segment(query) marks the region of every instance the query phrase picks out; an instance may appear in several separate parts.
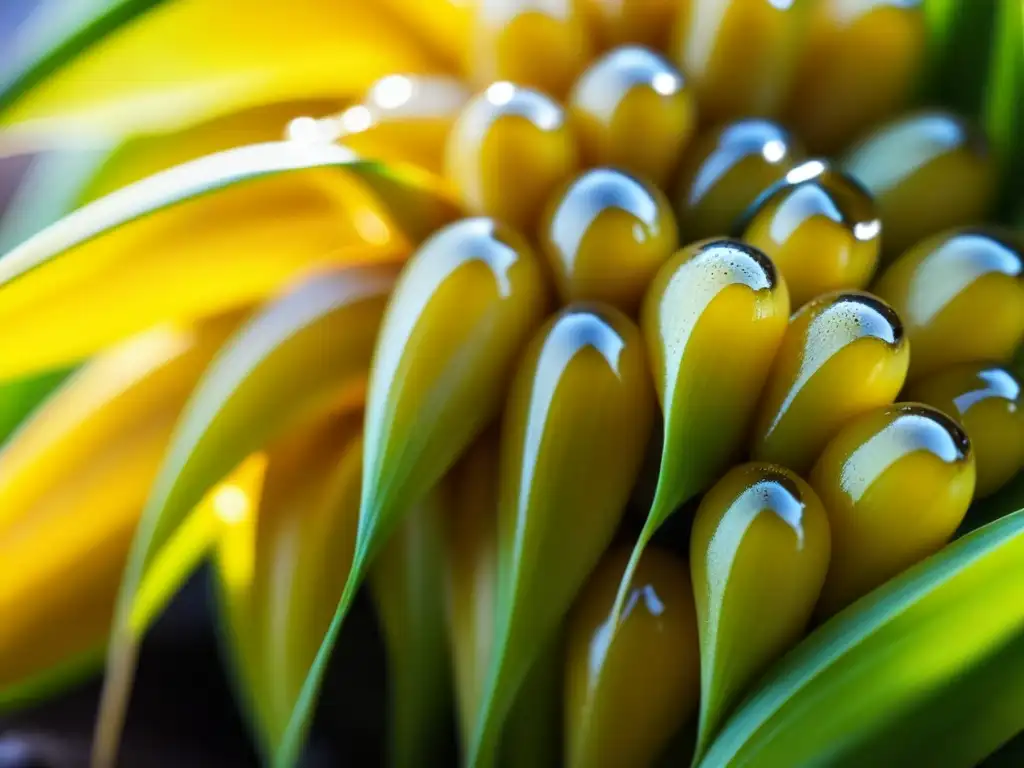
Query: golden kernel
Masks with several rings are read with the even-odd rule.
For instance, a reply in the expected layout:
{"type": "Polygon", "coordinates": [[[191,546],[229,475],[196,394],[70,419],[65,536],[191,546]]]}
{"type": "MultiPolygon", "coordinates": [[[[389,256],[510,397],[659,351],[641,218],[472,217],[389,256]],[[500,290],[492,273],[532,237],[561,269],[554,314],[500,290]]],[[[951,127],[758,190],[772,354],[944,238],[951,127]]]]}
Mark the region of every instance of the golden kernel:
{"type": "Polygon", "coordinates": [[[795,165],[803,160],[803,151],[794,138],[779,125],[765,120],[752,119],[739,121],[713,130],[700,136],[685,157],[676,181],[673,199],[683,242],[732,234],[740,217],[764,190],[784,177],[795,165]]]}
{"type": "Polygon", "coordinates": [[[899,313],[912,347],[910,377],[917,378],[957,363],[977,361],[1008,362],[1024,338],[1024,256],[1021,248],[1008,232],[991,229],[966,229],[940,234],[917,245],[888,267],[872,289],[899,313]]]}
{"type": "Polygon", "coordinates": [[[989,208],[996,182],[994,159],[983,136],[969,127],[958,117],[944,112],[923,112],[899,118],[881,127],[848,152],[841,165],[875,197],[883,227],[884,259],[891,260],[924,238],[951,227],[982,222],[989,208]]]}
{"type": "Polygon", "coordinates": [[[542,93],[507,82],[496,82],[470,101],[458,118],[449,136],[446,154],[446,173],[470,211],[495,217],[524,231],[532,231],[545,203],[555,189],[571,177],[577,166],[576,146],[560,106],[542,93]]]}
{"type": "Polygon", "coordinates": [[[607,302],[629,313],[635,313],[648,285],[659,268],[675,251],[677,244],[676,224],[668,200],[655,186],[616,170],[602,168],[586,172],[554,196],[544,216],[539,235],[541,247],[552,269],[562,301],[595,300],[607,302]]]}
{"type": "Polygon", "coordinates": [[[827,510],[832,534],[832,558],[818,611],[827,617],[942,547],[957,529],[969,506],[975,484],[974,459],[967,436],[955,422],[937,410],[923,405],[902,403],[865,414],[846,425],[826,447],[809,478],[827,510]]]}
{"type": "Polygon", "coordinates": [[[765,252],[773,261],[787,282],[793,307],[799,307],[819,295],[837,290],[866,288],[872,277],[878,261],[882,231],[872,198],[856,181],[818,160],[811,160],[793,169],[773,191],[769,191],[751,212],[742,238],[765,252]]]}
{"type": "Polygon", "coordinates": [[[675,170],[683,151],[693,136],[697,122],[695,97],[679,71],[660,55],[639,46],[626,46],[614,50],[594,62],[580,78],[569,95],[568,110],[578,139],[583,160],[590,165],[611,165],[645,178],[664,188],[675,170]]]}
{"type": "Polygon", "coordinates": [[[889,306],[869,293],[843,292],[824,296],[807,304],[792,317],[773,366],[756,421],[752,454],[754,458],[780,464],[801,473],[809,469],[825,445],[850,418],[895,401],[905,381],[910,353],[899,318],[889,306]]]}

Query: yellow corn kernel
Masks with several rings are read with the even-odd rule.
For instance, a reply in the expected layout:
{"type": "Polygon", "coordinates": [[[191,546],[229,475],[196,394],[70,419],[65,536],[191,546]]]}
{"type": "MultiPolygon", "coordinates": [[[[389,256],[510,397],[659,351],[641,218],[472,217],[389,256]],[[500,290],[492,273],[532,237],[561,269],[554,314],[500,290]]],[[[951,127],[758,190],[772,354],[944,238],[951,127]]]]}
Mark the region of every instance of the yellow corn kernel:
{"type": "Polygon", "coordinates": [[[810,468],[824,446],[847,421],[860,414],[894,402],[904,383],[911,354],[899,317],[889,306],[870,294],[859,292],[844,292],[824,296],[806,305],[792,317],[773,366],[756,421],[752,454],[755,459],[777,463],[801,473],[810,468]]]}
{"type": "Polygon", "coordinates": [[[571,177],[577,166],[577,149],[561,106],[542,93],[507,82],[496,82],[469,102],[456,121],[448,140],[445,159],[446,174],[470,211],[491,216],[524,231],[532,231],[545,203],[556,188],[571,177]]]}
{"type": "Polygon", "coordinates": [[[539,234],[541,248],[547,257],[562,301],[597,300],[611,304],[630,314],[636,313],[645,290],[660,267],[675,251],[678,243],[675,219],[667,199],[655,186],[616,170],[601,167],[583,174],[554,195],[544,215],[539,234]]]}
{"type": "Polygon", "coordinates": [[[410,259],[396,284],[378,336],[368,385],[359,538],[350,582],[357,583],[372,558],[409,509],[429,492],[472,441],[500,413],[505,387],[523,347],[541,321],[548,302],[540,261],[518,233],[490,219],[477,218],[460,221],[436,232],[410,259]]]}
{"type": "Polygon", "coordinates": [[[872,198],[856,181],[818,160],[811,160],[791,170],[773,193],[769,192],[751,213],[743,235],[745,241],[760,249],[770,257],[785,280],[789,289],[792,306],[799,307],[819,295],[837,290],[865,288],[871,280],[879,258],[881,227],[872,198]]]}
{"type": "Polygon", "coordinates": [[[824,616],[829,616],[942,547],[959,526],[969,506],[975,486],[975,462],[966,433],[955,422],[937,410],[923,405],[902,403],[865,414],[846,425],[825,448],[809,478],[827,510],[832,533],[832,558],[818,610],[824,616]]]}
{"type": "Polygon", "coordinates": [[[682,3],[670,44],[671,57],[691,79],[697,90],[702,122],[707,125],[749,116],[772,117],[778,114],[786,97],[796,64],[802,36],[801,14],[793,0],[701,0],[682,3]]]}
{"type": "Polygon", "coordinates": [[[904,0],[823,0],[814,4],[801,58],[784,112],[785,120],[815,153],[834,154],[864,131],[888,118],[905,105],[918,78],[925,54],[926,26],[920,3],[904,0]]]}
{"type": "Polygon", "coordinates": [[[489,764],[516,693],[539,654],[556,633],[571,604],[612,539],[643,459],[654,417],[654,398],[639,329],[620,311],[598,304],[575,304],[560,312],[537,334],[522,357],[512,385],[503,422],[499,490],[498,544],[499,564],[494,650],[469,765],[489,764]]]}
{"type": "Polygon", "coordinates": [[[713,130],[700,136],[684,159],[674,190],[674,205],[679,222],[681,237],[684,242],[732,233],[739,218],[765,189],[778,182],[804,157],[803,150],[791,135],[780,126],[769,121],[752,119],[739,121],[713,130]]]}
{"type": "Polygon", "coordinates": [[[700,756],[740,696],[762,671],[802,637],[826,577],[830,555],[829,521],[821,502],[808,484],[787,469],[769,464],[745,464],[731,470],[706,494],[696,514],[691,537],[691,564],[700,638],[701,672],[701,705],[697,752],[700,756]]]}
{"type": "Polygon", "coordinates": [[[569,96],[568,109],[580,146],[583,161],[589,165],[611,165],[642,177],[664,187],[675,170],[683,152],[693,136],[697,123],[696,101],[682,74],[662,56],[640,46],[625,46],[611,51],[593,63],[579,79],[569,96]]]}
{"type": "Polygon", "coordinates": [[[619,625],[613,629],[609,622],[611,609],[630,551],[616,549],[601,562],[578,599],[569,620],[565,667],[565,713],[566,765],[572,768],[609,768],[650,765],[658,758],[676,730],[696,712],[700,687],[700,671],[696,613],[687,564],[669,553],[652,548],[645,552],[636,569],[630,594],[619,625]]]}
{"type": "Polygon", "coordinates": [[[873,286],[874,292],[892,305],[902,319],[913,350],[909,377],[916,379],[956,363],[978,361],[1008,362],[1024,338],[1024,252],[1008,233],[994,229],[968,229],[945,233],[922,242],[887,268],[873,286]]]}
{"type": "Polygon", "coordinates": [[[664,441],[658,485],[650,515],[660,523],[678,506],[708,486],[738,457],[774,357],[787,329],[789,303],[784,281],[779,280],[771,261],[758,251],[737,241],[724,239],[698,242],[681,250],[659,271],[645,299],[641,320],[658,397],[664,413],[664,441]]]}
{"type": "Polygon", "coordinates": [[[934,406],[961,424],[969,437],[975,455],[976,477],[975,499],[992,494],[1014,477],[1024,465],[1024,399],[1020,382],[1006,369],[990,364],[965,363],[942,370],[908,388],[905,399],[934,406]]]}
{"type": "Polygon", "coordinates": [[[541,90],[557,98],[563,98],[590,58],[591,45],[586,15],[580,0],[481,0],[477,5],[471,36],[468,69],[471,80],[478,86],[483,87],[497,80],[506,80],[541,90]]]}
{"type": "Polygon", "coordinates": [[[842,161],[843,169],[860,181],[876,200],[884,231],[883,257],[890,261],[924,238],[951,227],[977,223],[984,219],[992,198],[996,181],[994,159],[983,136],[973,130],[958,117],[942,112],[922,112],[899,118],[878,129],[851,150],[842,161]]]}
{"type": "Polygon", "coordinates": [[[591,37],[596,48],[603,50],[630,43],[642,45],[655,50],[666,50],[670,39],[670,33],[677,16],[681,2],[688,2],[692,0],[584,0],[584,9],[587,15],[591,37]]]}

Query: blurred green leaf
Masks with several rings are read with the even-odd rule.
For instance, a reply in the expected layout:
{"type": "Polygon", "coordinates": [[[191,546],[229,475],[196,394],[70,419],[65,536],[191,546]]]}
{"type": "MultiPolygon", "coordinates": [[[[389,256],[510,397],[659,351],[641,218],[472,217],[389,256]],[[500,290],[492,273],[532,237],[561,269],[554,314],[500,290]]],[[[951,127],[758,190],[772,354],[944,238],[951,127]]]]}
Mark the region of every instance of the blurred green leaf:
{"type": "Polygon", "coordinates": [[[181,417],[137,530],[122,583],[111,638],[107,680],[96,743],[112,757],[122,724],[124,706],[131,683],[138,640],[147,627],[131,623],[140,587],[155,558],[204,495],[243,459],[289,428],[331,412],[360,406],[377,329],[393,279],[393,271],[382,267],[340,271],[315,277],[258,314],[229,341],[202,378],[181,417]]]}
{"type": "Polygon", "coordinates": [[[11,436],[18,427],[47,396],[53,391],[73,372],[74,368],[65,368],[6,382],[0,383],[0,447],[11,436]]]}
{"type": "Polygon", "coordinates": [[[985,104],[982,114],[984,126],[999,160],[1004,187],[1000,214],[1006,217],[1013,216],[1015,206],[1020,204],[1024,181],[1024,2],[1020,0],[1001,0],[994,21],[995,29],[985,91],[985,104]]]}
{"type": "Polygon", "coordinates": [[[960,766],[976,764],[1024,727],[1024,543],[1024,509],[972,533],[873,592],[822,626],[777,664],[725,726],[700,765],[705,766],[782,765],[826,764],[830,766],[898,765],[960,766]]]}
{"type": "Polygon", "coordinates": [[[444,604],[444,517],[449,511],[450,499],[443,482],[407,515],[372,567],[369,579],[388,651],[388,675],[390,683],[390,765],[397,768],[444,764],[442,752],[452,729],[452,672],[449,661],[444,604]]]}
{"type": "Polygon", "coordinates": [[[922,84],[921,99],[926,105],[941,105],[967,116],[974,117],[978,115],[983,104],[985,79],[988,67],[993,20],[998,0],[924,0],[923,4],[929,36],[928,61],[922,84]]]}
{"type": "Polygon", "coordinates": [[[19,41],[11,55],[13,62],[5,76],[0,81],[0,113],[27,91],[43,81],[68,61],[80,55],[111,32],[158,5],[165,0],[77,0],[73,4],[62,0],[50,0],[39,7],[19,36],[19,41]]]}

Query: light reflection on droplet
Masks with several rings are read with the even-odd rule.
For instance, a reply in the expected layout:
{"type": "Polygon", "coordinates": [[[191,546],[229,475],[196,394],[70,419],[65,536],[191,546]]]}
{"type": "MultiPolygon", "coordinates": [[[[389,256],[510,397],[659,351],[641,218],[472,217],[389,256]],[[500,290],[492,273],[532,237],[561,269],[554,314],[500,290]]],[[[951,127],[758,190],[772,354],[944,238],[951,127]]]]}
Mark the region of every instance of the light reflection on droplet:
{"type": "Polygon", "coordinates": [[[349,108],[342,114],[340,119],[343,130],[349,133],[358,133],[366,130],[371,126],[373,119],[371,112],[367,107],[360,105],[349,108]]]}
{"type": "Polygon", "coordinates": [[[868,241],[872,240],[878,236],[881,230],[881,223],[880,219],[875,219],[868,221],[858,222],[854,225],[853,230],[854,237],[860,241],[868,241]]]}
{"type": "MultiPolygon", "coordinates": [[[[787,173],[786,178],[787,183],[795,185],[812,179],[824,173],[827,169],[826,164],[820,160],[810,160],[795,167],[787,173]]],[[[764,157],[768,158],[767,151],[767,144],[764,157]]]]}
{"type": "Polygon", "coordinates": [[[509,82],[503,81],[494,83],[487,88],[486,93],[486,97],[490,103],[496,106],[505,106],[511,102],[515,94],[515,86],[509,82]]]}
{"type": "Polygon", "coordinates": [[[669,72],[658,72],[652,77],[651,84],[652,88],[660,95],[667,96],[674,94],[679,90],[680,85],[680,81],[679,77],[669,72]]]}
{"type": "Polygon", "coordinates": [[[226,485],[216,491],[213,501],[213,506],[219,519],[228,525],[242,522],[247,516],[250,506],[249,499],[245,491],[235,485],[226,485]]]}
{"type": "Polygon", "coordinates": [[[413,94],[413,84],[410,78],[402,75],[390,75],[376,83],[372,92],[372,99],[381,107],[385,109],[396,109],[409,101],[413,94]]]}
{"type": "Polygon", "coordinates": [[[768,141],[763,145],[762,152],[763,157],[769,162],[774,164],[780,162],[785,158],[787,153],[785,144],[781,140],[774,139],[768,141]]]}

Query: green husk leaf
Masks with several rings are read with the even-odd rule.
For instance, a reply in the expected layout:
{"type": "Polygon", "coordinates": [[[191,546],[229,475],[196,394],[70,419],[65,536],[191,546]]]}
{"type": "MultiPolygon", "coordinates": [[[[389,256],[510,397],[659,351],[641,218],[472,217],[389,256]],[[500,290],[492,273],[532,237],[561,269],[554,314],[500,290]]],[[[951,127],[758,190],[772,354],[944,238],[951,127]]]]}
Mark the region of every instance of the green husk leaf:
{"type": "Polygon", "coordinates": [[[996,0],[924,0],[923,4],[928,33],[929,46],[926,72],[922,81],[921,100],[926,105],[941,105],[969,117],[978,115],[982,107],[993,25],[996,0]]]}
{"type": "Polygon", "coordinates": [[[1021,193],[1024,188],[1024,93],[1024,4],[1019,0],[1001,0],[995,15],[995,30],[985,91],[985,102],[981,118],[999,161],[1003,182],[1002,215],[1012,216],[1014,203],[1019,204],[1021,193]]]}
{"type": "Polygon", "coordinates": [[[793,765],[865,766],[914,764],[934,766],[974,765],[1024,727],[1024,548],[1024,509],[970,534],[871,593],[823,625],[774,667],[721,731],[700,766],[793,765]]]}
{"type": "Polygon", "coordinates": [[[21,96],[73,59],[81,55],[108,35],[145,12],[153,9],[166,0],[79,0],[73,4],[61,0],[51,0],[36,11],[20,38],[23,42],[13,50],[5,77],[0,80],[0,114],[21,96]]]}
{"type": "Polygon", "coordinates": [[[450,501],[443,483],[410,512],[375,562],[369,577],[370,588],[375,601],[388,652],[390,700],[389,764],[397,768],[444,764],[444,747],[452,728],[449,721],[452,710],[452,680],[447,643],[444,601],[444,520],[450,501]]]}

